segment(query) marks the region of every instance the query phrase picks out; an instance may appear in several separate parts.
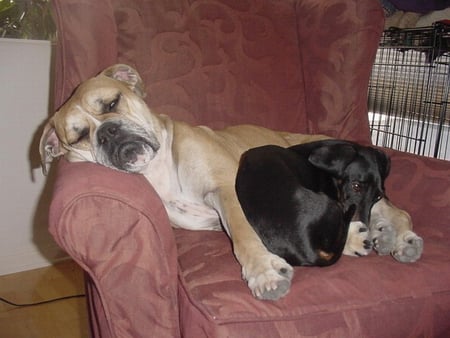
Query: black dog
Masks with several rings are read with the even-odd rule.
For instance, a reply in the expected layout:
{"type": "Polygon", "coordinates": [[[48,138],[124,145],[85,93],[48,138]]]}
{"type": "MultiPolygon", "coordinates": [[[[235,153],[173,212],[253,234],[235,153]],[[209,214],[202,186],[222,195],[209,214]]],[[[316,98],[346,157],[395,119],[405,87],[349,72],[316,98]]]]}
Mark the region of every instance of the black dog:
{"type": "MultiPolygon", "coordinates": [[[[285,259],[292,265],[303,265],[326,266],[335,263],[342,254],[347,237],[350,221],[360,221],[368,225],[371,206],[384,195],[384,180],[389,173],[390,161],[385,154],[373,148],[346,141],[334,140],[325,140],[284,148],[270,145],[251,149],[242,155],[236,181],[236,192],[246,217],[269,250],[285,259]]],[[[370,246],[370,241],[364,245],[370,246]]]]}

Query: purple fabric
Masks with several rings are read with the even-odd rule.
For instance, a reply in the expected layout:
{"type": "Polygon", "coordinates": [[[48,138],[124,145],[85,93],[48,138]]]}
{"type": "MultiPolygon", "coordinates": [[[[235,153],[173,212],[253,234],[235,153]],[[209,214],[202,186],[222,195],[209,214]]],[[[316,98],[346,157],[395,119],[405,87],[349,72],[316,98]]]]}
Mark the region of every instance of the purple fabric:
{"type": "Polygon", "coordinates": [[[420,13],[427,13],[431,11],[440,10],[445,8],[450,7],[450,0],[388,0],[399,10],[420,13]]]}

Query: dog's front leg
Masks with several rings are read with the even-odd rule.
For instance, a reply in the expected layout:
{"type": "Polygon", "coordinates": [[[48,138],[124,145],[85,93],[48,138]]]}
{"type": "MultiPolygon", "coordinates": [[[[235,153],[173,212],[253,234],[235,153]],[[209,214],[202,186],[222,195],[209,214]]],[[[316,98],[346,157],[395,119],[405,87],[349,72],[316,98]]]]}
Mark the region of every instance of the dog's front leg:
{"type": "Polygon", "coordinates": [[[372,249],[372,244],[370,238],[370,234],[368,226],[362,222],[358,221],[350,222],[347,238],[343,252],[344,255],[353,256],[359,256],[359,257],[368,255],[372,249]]]}
{"type": "Polygon", "coordinates": [[[248,222],[241,208],[236,195],[234,189],[219,188],[205,196],[207,203],[218,211],[223,225],[232,241],[234,254],[242,267],[242,276],[247,282],[254,296],[259,299],[270,300],[276,300],[287,294],[290,288],[293,272],[293,268],[282,258],[268,251],[254,230],[248,222]]]}

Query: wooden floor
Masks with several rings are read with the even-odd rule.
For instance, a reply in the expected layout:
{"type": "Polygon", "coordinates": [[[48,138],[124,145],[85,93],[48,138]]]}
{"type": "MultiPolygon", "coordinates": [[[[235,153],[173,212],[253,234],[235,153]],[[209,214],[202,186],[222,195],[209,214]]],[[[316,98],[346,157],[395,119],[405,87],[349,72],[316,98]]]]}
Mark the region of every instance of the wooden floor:
{"type": "MultiPolygon", "coordinates": [[[[0,337],[9,338],[83,338],[88,337],[88,327],[85,297],[59,301],[37,306],[25,307],[16,307],[0,302],[0,337]]],[[[0,296],[16,303],[32,303],[60,297],[84,293],[83,274],[80,268],[70,259],[50,267],[27,271],[8,275],[0,276],[0,296]]]]}

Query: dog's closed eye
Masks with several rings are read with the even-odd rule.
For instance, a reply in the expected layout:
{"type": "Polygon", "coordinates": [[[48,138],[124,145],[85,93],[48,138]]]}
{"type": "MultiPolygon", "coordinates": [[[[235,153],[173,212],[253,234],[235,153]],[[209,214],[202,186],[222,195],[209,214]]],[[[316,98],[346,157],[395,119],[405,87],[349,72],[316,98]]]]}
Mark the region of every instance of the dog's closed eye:
{"type": "Polygon", "coordinates": [[[118,94],[113,100],[106,102],[103,103],[102,111],[103,113],[107,113],[116,112],[117,110],[117,108],[121,98],[121,94],[118,94]]]}

